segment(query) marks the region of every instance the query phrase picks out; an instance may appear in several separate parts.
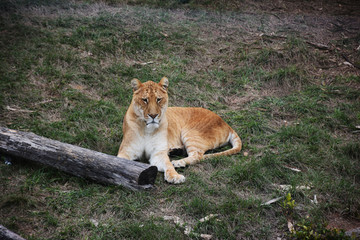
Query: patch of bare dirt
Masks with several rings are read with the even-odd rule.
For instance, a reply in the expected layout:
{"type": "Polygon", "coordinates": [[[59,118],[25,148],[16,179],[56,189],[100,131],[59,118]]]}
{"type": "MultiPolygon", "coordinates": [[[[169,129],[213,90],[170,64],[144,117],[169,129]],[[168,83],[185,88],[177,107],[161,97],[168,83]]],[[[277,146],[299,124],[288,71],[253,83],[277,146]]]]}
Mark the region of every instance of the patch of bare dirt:
{"type": "Polygon", "coordinates": [[[94,89],[92,89],[82,84],[76,83],[70,83],[69,86],[73,89],[77,91],[78,91],[83,94],[90,99],[99,101],[101,98],[94,89]]]}
{"type": "Polygon", "coordinates": [[[237,110],[243,108],[244,105],[250,102],[255,101],[260,99],[265,96],[261,92],[257,90],[252,89],[250,90],[245,92],[245,95],[240,96],[236,95],[227,96],[225,97],[225,101],[227,105],[230,109],[235,110],[237,110]]]}
{"type": "Polygon", "coordinates": [[[355,219],[346,218],[337,213],[336,213],[329,215],[328,218],[329,223],[327,227],[327,228],[332,229],[332,228],[343,229],[347,231],[350,230],[360,227],[360,221],[355,219]]]}
{"type": "Polygon", "coordinates": [[[295,89],[289,89],[286,91],[283,89],[276,87],[271,87],[269,86],[261,90],[255,89],[249,86],[245,86],[244,88],[244,92],[245,94],[240,96],[238,94],[226,96],[224,98],[227,105],[230,109],[234,110],[243,109],[245,105],[253,101],[256,101],[266,97],[273,96],[279,96],[286,95],[290,92],[294,90],[295,89]]]}
{"type": "Polygon", "coordinates": [[[354,15],[360,12],[360,6],[357,0],[329,0],[307,1],[302,0],[298,1],[292,0],[277,0],[271,1],[259,0],[261,1],[247,0],[242,1],[234,0],[222,0],[214,1],[198,0],[196,1],[191,1],[199,6],[203,6],[212,9],[233,10],[245,12],[267,12],[271,13],[276,12],[285,12],[294,14],[309,13],[327,14],[338,15],[354,15]]]}
{"type": "Polygon", "coordinates": [[[331,0],[309,1],[304,1],[282,0],[276,0],[271,2],[267,1],[263,1],[259,4],[254,3],[255,6],[264,11],[279,12],[285,12],[294,14],[309,13],[323,14],[340,15],[354,15],[360,11],[360,6],[357,1],[351,0],[331,0]]]}

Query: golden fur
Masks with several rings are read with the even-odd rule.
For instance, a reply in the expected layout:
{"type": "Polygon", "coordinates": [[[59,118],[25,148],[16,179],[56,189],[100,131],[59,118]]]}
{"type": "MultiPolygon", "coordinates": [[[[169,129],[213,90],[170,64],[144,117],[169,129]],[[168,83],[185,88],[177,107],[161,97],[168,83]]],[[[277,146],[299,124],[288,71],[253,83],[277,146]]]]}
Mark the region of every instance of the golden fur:
{"type": "Polygon", "coordinates": [[[185,177],[176,172],[175,167],[184,167],[188,165],[194,164],[205,158],[216,156],[235,154],[241,150],[241,141],[236,132],[216,114],[208,110],[201,108],[168,107],[168,96],[167,92],[168,84],[168,79],[164,77],[159,83],[150,81],[143,83],[134,78],[131,83],[134,91],[133,98],[124,118],[123,125],[123,139],[118,153],[118,157],[134,160],[144,157],[149,159],[150,164],[158,167],[158,170],[164,172],[165,180],[171,183],[180,183],[185,181],[185,177]],[[186,149],[188,156],[185,158],[170,162],[168,154],[171,149],[180,149],[186,149]],[[211,154],[203,154],[208,150],[213,149],[229,143],[233,146],[231,149],[222,152],[211,154]]]}

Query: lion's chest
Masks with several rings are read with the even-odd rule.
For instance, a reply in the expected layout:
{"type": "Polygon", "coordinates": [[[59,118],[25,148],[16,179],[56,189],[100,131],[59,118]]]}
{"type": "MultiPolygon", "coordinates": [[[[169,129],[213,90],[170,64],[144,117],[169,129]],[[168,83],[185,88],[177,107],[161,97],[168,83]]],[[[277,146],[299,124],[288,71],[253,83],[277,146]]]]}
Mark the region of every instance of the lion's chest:
{"type": "Polygon", "coordinates": [[[138,134],[133,141],[131,145],[131,149],[130,153],[132,159],[139,159],[144,158],[149,159],[153,155],[161,151],[167,151],[168,146],[167,145],[167,139],[166,134],[160,133],[156,134],[148,134],[142,135],[138,134]]]}

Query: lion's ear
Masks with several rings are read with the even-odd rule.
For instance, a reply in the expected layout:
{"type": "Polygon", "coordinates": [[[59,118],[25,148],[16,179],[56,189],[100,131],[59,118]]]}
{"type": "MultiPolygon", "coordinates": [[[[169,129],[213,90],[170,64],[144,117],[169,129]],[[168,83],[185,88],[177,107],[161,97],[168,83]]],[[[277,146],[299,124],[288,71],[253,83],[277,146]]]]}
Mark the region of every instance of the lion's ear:
{"type": "Polygon", "coordinates": [[[159,83],[165,91],[166,90],[168,89],[169,81],[166,77],[163,77],[160,81],[159,83]]]}
{"type": "Polygon", "coordinates": [[[137,79],[135,78],[131,80],[131,85],[133,89],[133,91],[135,91],[139,89],[142,83],[137,79]]]}

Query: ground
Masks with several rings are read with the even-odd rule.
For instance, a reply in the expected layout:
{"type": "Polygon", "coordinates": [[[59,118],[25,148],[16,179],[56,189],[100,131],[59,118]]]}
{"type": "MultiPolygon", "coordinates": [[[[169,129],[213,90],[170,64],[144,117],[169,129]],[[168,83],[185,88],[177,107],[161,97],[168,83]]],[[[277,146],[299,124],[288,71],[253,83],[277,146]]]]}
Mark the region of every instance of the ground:
{"type": "Polygon", "coordinates": [[[360,98],[360,7],[356,1],[274,1],[179,1],[135,0],[83,1],[8,0],[0,2],[0,126],[21,130],[102,152],[115,155],[122,139],[122,119],[131,99],[130,79],[159,81],[165,75],[169,80],[170,106],[197,106],[207,108],[217,113],[237,131],[244,144],[242,152],[235,156],[213,158],[180,170],[188,179],[183,185],[173,185],[165,182],[161,173],[157,178],[154,191],[134,192],[118,186],[107,186],[71,176],[53,169],[2,157],[0,164],[0,223],[28,239],[181,239],[211,237],[215,239],[301,239],[311,235],[310,229],[324,237],[344,237],[342,231],[330,230],[334,228],[348,230],[360,226],[360,98]],[[295,232],[289,233],[289,223],[293,223],[295,232]],[[263,204],[280,196],[278,201],[271,204],[263,204]]]}

